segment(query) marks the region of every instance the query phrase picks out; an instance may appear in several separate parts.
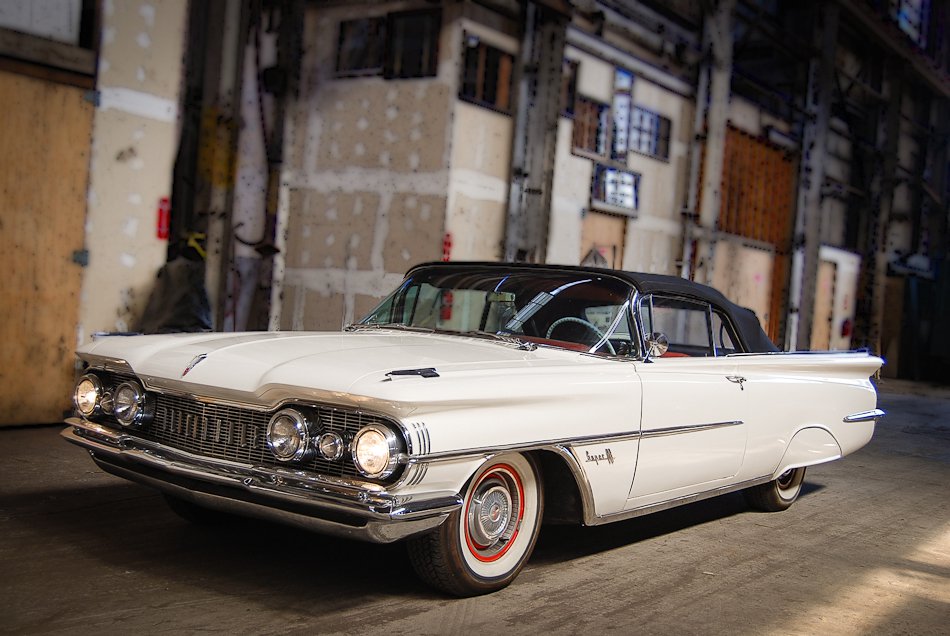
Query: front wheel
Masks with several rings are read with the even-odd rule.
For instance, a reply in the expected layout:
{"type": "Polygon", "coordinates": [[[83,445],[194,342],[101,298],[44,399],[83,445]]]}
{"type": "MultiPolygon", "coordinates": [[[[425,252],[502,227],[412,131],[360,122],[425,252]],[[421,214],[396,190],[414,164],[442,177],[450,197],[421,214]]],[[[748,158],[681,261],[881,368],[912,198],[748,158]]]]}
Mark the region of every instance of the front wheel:
{"type": "Polygon", "coordinates": [[[535,545],[543,513],[543,487],[536,464],[531,458],[518,454],[496,457],[483,465],[471,478],[464,492],[463,505],[438,528],[430,533],[408,540],[408,551],[412,565],[421,578],[431,585],[457,596],[473,596],[500,590],[512,582],[527,561],[535,545]]]}
{"type": "Polygon", "coordinates": [[[770,482],[749,488],[743,491],[748,504],[756,509],[768,512],[774,512],[786,510],[794,503],[800,494],[806,469],[804,466],[786,471],[770,482]]]}

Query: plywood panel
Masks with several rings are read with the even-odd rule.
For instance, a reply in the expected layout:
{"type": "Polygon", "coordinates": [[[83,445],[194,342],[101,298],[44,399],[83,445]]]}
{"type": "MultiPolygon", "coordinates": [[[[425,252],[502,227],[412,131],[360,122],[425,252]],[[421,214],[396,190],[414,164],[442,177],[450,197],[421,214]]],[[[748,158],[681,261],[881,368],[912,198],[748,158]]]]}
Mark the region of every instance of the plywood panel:
{"type": "Polygon", "coordinates": [[[827,350],[831,348],[832,326],[837,266],[834,262],[821,261],[819,265],[816,287],[812,332],[810,346],[810,350],[827,350]]]}
{"type": "Polygon", "coordinates": [[[772,278],[775,256],[774,252],[745,245],[737,240],[720,240],[716,247],[714,259],[714,269],[712,285],[731,300],[754,311],[764,329],[768,328],[771,316],[772,278]]]}
{"type": "Polygon", "coordinates": [[[626,217],[592,211],[588,211],[583,220],[581,246],[582,264],[600,266],[617,269],[622,268],[622,261],[626,231],[626,217]],[[598,255],[604,260],[599,260],[598,255]]]}
{"type": "Polygon", "coordinates": [[[74,372],[74,352],[82,268],[73,262],[73,252],[83,249],[90,144],[93,106],[82,97],[85,91],[0,71],[0,188],[3,204],[0,220],[0,272],[0,295],[4,300],[4,317],[0,324],[0,425],[58,422],[69,405],[74,372]]]}

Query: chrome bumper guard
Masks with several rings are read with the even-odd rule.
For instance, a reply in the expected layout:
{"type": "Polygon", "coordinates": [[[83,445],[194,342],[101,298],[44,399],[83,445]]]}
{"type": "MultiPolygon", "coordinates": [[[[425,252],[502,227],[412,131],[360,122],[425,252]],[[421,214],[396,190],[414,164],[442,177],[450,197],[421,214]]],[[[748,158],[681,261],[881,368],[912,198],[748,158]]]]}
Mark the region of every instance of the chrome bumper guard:
{"type": "Polygon", "coordinates": [[[68,427],[61,434],[64,439],[88,450],[98,465],[107,472],[146,485],[191,502],[224,512],[267,519],[327,534],[379,543],[389,543],[436,528],[453,512],[462,506],[459,494],[449,492],[402,496],[389,493],[380,485],[318,476],[301,471],[279,468],[248,465],[198,456],[139,438],[78,418],[67,418],[68,427]]]}

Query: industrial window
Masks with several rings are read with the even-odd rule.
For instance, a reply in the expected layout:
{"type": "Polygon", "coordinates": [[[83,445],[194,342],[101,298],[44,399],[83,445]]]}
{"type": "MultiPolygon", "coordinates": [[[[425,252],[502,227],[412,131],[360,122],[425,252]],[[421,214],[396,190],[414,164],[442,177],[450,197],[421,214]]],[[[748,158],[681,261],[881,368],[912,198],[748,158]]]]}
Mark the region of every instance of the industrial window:
{"type": "Polygon", "coordinates": [[[475,35],[466,35],[462,82],[460,97],[465,100],[507,113],[511,111],[511,88],[513,61],[513,56],[496,48],[482,43],[475,35]]]}
{"type": "Polygon", "coordinates": [[[899,28],[913,40],[920,48],[926,48],[927,41],[928,21],[930,10],[930,0],[890,0],[891,11],[898,24],[899,28]]]}
{"type": "Polygon", "coordinates": [[[346,21],[340,23],[338,54],[336,72],[338,76],[378,75],[382,72],[385,49],[386,20],[384,16],[346,21]]]}
{"type": "Polygon", "coordinates": [[[608,145],[609,123],[609,106],[584,97],[578,96],[575,105],[573,135],[573,144],[574,148],[606,156],[608,145]]]}
{"type": "Polygon", "coordinates": [[[388,78],[410,78],[436,76],[438,57],[438,44],[441,21],[441,13],[437,11],[415,11],[390,14],[388,27],[387,54],[384,76],[388,78]]]}
{"type": "Polygon", "coordinates": [[[671,130],[671,120],[656,113],[637,106],[632,109],[630,133],[630,150],[663,160],[669,159],[669,153],[671,130]]]}
{"type": "Polygon", "coordinates": [[[608,105],[574,94],[576,79],[576,62],[572,66],[565,66],[565,74],[571,72],[562,88],[562,99],[566,99],[573,94],[574,138],[574,148],[594,153],[614,160],[625,161],[631,138],[631,121],[633,74],[623,69],[615,69],[612,103],[608,105]]]}
{"type": "Polygon", "coordinates": [[[338,77],[377,75],[382,74],[386,79],[428,77],[436,75],[438,59],[438,43],[441,24],[441,12],[427,10],[394,13],[379,17],[358,19],[341,22],[340,27],[336,73],[338,77]]]}
{"type": "Polygon", "coordinates": [[[635,212],[639,207],[639,193],[640,175],[635,173],[598,164],[595,167],[591,193],[592,207],[606,208],[626,213],[635,212]]]}
{"type": "Polygon", "coordinates": [[[93,88],[95,84],[96,60],[99,43],[100,4],[99,0],[59,0],[55,2],[4,2],[0,0],[0,58],[9,58],[17,61],[16,72],[55,82],[86,88],[93,88]],[[56,71],[51,76],[50,69],[56,71]]]}
{"type": "Polygon", "coordinates": [[[629,72],[619,68],[615,72],[613,107],[612,153],[611,158],[625,160],[629,145],[631,129],[631,119],[633,75],[629,72]]]}

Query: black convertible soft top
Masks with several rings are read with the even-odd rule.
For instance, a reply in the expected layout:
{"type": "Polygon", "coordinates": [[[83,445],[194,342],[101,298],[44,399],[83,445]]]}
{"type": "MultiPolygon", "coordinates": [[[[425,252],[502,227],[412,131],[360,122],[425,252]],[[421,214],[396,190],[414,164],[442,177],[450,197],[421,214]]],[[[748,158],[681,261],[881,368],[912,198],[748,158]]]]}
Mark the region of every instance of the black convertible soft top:
{"type": "Polygon", "coordinates": [[[452,261],[454,262],[432,262],[420,264],[414,267],[410,271],[423,267],[460,268],[486,268],[507,270],[566,271],[581,272],[607,276],[625,281],[632,285],[642,294],[661,293],[690,298],[709,303],[722,310],[729,318],[738,331],[737,336],[745,352],[775,352],[780,351],[763,330],[754,311],[731,302],[720,292],[712,287],[675,276],[578,266],[498,262],[452,261]]]}

